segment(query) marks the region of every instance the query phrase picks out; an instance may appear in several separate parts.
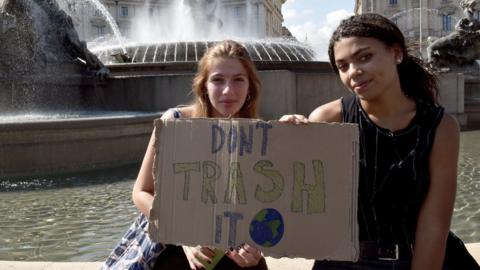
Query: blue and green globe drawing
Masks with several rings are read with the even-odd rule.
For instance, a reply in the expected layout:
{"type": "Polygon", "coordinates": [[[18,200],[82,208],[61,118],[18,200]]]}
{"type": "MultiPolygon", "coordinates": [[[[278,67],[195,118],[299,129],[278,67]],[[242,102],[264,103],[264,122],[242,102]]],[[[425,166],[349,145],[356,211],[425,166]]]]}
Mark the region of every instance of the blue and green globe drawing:
{"type": "Polygon", "coordinates": [[[249,230],[251,239],[257,244],[264,247],[270,247],[274,246],[279,243],[283,236],[284,232],[284,222],[281,214],[276,210],[272,208],[266,208],[259,211],[251,221],[249,230]]]}

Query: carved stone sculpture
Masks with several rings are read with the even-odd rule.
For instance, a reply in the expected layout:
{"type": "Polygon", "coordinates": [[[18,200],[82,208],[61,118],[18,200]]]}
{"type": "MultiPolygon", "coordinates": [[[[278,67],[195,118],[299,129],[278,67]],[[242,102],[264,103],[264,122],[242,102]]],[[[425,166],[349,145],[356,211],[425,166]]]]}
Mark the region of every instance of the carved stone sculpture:
{"type": "Polygon", "coordinates": [[[454,31],[448,35],[440,38],[436,40],[428,46],[427,50],[428,56],[428,61],[434,65],[440,67],[464,66],[473,64],[475,60],[480,58],[480,22],[474,18],[473,13],[480,7],[479,0],[464,0],[460,3],[464,10],[465,17],[459,20],[455,27],[454,31]]]}
{"type": "Polygon", "coordinates": [[[55,0],[0,0],[0,107],[4,111],[8,111],[14,113],[22,111],[63,110],[83,109],[88,106],[96,106],[101,103],[91,99],[96,95],[88,94],[94,91],[97,81],[94,77],[101,79],[108,75],[109,71],[94,54],[89,51],[85,43],[80,41],[72,20],[65,12],[61,10],[55,0]]]}
{"type": "Polygon", "coordinates": [[[0,54],[8,54],[9,57],[2,57],[0,60],[0,65],[6,65],[10,66],[11,63],[4,63],[5,59],[10,59],[14,58],[17,62],[16,66],[25,66],[22,68],[29,68],[28,72],[34,74],[43,70],[46,65],[58,63],[67,63],[72,61],[82,63],[90,70],[94,71],[98,78],[104,78],[108,75],[109,71],[94,54],[89,51],[85,42],[80,41],[72,20],[70,16],[60,9],[56,0],[5,0],[0,7],[0,23],[1,27],[0,36],[0,54]],[[32,70],[34,66],[38,69],[32,70]]]}

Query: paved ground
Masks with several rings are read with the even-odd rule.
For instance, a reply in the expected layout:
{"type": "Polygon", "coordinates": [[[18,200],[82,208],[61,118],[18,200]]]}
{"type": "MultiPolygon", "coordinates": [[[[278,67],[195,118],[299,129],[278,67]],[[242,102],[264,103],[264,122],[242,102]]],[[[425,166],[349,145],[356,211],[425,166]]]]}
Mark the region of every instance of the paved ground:
{"type": "MultiPolygon", "coordinates": [[[[0,261],[0,269],[3,270],[99,270],[101,263],[99,262],[80,262],[76,263],[74,262],[70,263],[66,262],[22,262],[4,261],[0,261]]],[[[306,270],[311,269],[313,261],[299,258],[293,259],[286,258],[276,259],[267,257],[267,263],[271,270],[306,270]]],[[[480,261],[480,243],[473,244],[467,244],[467,247],[479,263],[480,261]]]]}

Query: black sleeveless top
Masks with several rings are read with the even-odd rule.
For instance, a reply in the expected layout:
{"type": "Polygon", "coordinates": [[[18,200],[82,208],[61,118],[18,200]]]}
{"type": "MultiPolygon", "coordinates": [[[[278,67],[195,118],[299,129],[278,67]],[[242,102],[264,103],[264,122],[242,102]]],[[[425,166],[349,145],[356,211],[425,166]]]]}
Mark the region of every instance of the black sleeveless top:
{"type": "Polygon", "coordinates": [[[408,126],[401,130],[393,132],[378,126],[371,120],[361,106],[358,98],[352,96],[342,98],[342,116],[343,122],[359,124],[360,138],[359,193],[358,204],[359,237],[361,242],[367,241],[382,245],[398,244],[403,245],[414,245],[416,226],[420,208],[426,196],[429,185],[429,159],[434,139],[436,129],[443,115],[444,108],[417,102],[416,114],[408,126]]]}

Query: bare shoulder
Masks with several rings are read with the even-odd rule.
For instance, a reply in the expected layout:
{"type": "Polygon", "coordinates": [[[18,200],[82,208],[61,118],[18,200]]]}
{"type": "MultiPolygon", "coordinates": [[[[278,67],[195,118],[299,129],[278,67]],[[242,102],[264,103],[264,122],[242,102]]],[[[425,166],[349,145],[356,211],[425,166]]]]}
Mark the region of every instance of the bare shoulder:
{"type": "Polygon", "coordinates": [[[456,157],[458,153],[460,137],[460,132],[459,125],[457,121],[453,116],[445,112],[437,128],[433,144],[432,155],[433,157],[437,157],[441,159],[448,157],[456,157]]]}
{"type": "Polygon", "coordinates": [[[455,117],[454,117],[450,114],[446,112],[445,112],[437,128],[436,134],[439,139],[451,140],[451,139],[460,137],[459,136],[460,130],[459,125],[455,117]]]}
{"type": "Polygon", "coordinates": [[[318,107],[310,114],[308,118],[310,122],[342,122],[341,113],[341,101],[342,100],[338,99],[331,102],[325,104],[318,107]]]}
{"type": "Polygon", "coordinates": [[[189,105],[187,106],[183,106],[175,108],[181,113],[181,118],[191,118],[193,115],[194,110],[194,106],[193,105],[189,105]]]}

